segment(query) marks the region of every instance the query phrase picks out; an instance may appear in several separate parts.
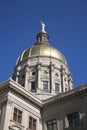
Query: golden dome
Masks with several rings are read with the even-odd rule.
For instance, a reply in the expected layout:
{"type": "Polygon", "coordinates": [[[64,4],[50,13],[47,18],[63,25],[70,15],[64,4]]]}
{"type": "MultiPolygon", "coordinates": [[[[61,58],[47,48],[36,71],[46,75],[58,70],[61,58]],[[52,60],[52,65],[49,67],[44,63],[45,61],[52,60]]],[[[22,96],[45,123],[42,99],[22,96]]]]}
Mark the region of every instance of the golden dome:
{"type": "Polygon", "coordinates": [[[22,61],[27,58],[34,56],[40,56],[38,55],[43,56],[47,56],[56,58],[60,60],[66,64],[67,64],[66,60],[62,53],[58,50],[55,48],[54,48],[48,44],[44,43],[40,43],[42,44],[38,44],[33,46],[32,47],[25,50],[20,57],[18,63],[22,61]]]}
{"type": "Polygon", "coordinates": [[[19,58],[17,62],[18,63],[19,63],[25,59],[26,59],[33,56],[47,56],[56,58],[61,61],[65,64],[67,65],[67,63],[66,59],[60,51],[53,47],[48,43],[48,39],[49,37],[47,33],[45,32],[40,32],[37,36],[37,43],[33,45],[35,46],[32,46],[32,47],[25,50],[19,58]]]}

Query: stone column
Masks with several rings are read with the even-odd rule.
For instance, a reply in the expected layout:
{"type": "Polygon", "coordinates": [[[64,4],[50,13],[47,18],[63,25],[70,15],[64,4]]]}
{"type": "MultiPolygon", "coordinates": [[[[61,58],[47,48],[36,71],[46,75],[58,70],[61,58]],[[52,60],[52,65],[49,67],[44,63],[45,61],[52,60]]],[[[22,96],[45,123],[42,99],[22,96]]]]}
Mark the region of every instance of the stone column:
{"type": "Polygon", "coordinates": [[[54,64],[51,63],[50,66],[50,93],[54,93],[54,79],[53,75],[54,69],[54,64]]]}
{"type": "Polygon", "coordinates": [[[29,67],[27,66],[25,70],[25,89],[28,90],[29,90],[28,86],[29,88],[28,84],[28,80],[29,72],[29,67]]]}
{"type": "Polygon", "coordinates": [[[60,69],[61,75],[60,73],[61,77],[61,92],[65,92],[65,78],[64,80],[65,76],[65,72],[63,67],[62,65],[60,69]]]}
{"type": "Polygon", "coordinates": [[[65,92],[65,86],[66,88],[65,81],[65,70],[63,68],[63,92],[65,92]]]}
{"type": "Polygon", "coordinates": [[[59,124],[58,122],[59,127],[58,125],[59,130],[64,130],[64,126],[63,119],[63,115],[62,114],[58,116],[58,120],[59,124]]]}
{"type": "Polygon", "coordinates": [[[41,130],[47,130],[47,126],[46,121],[43,121],[43,129],[41,130]]]}
{"type": "Polygon", "coordinates": [[[19,80],[20,69],[21,71],[21,66],[19,66],[17,67],[16,78],[16,79],[17,84],[19,80]]]}
{"type": "Polygon", "coordinates": [[[16,77],[16,81],[18,84],[19,76],[19,71],[17,71],[16,77]]]}
{"type": "Polygon", "coordinates": [[[38,63],[37,66],[37,92],[40,92],[42,90],[41,86],[41,82],[40,78],[41,76],[41,63],[38,63]]]}
{"type": "Polygon", "coordinates": [[[73,89],[73,82],[71,73],[69,73],[68,76],[68,84],[69,90],[73,89]]]}
{"type": "Polygon", "coordinates": [[[39,130],[42,130],[43,126],[42,120],[43,119],[39,118],[38,123],[39,130]]]}
{"type": "Polygon", "coordinates": [[[26,130],[27,127],[28,129],[29,122],[28,122],[25,120],[30,118],[29,117],[27,111],[23,111],[23,115],[22,122],[24,128],[26,128],[22,130],[26,130]]]}
{"type": "Polygon", "coordinates": [[[68,128],[69,127],[69,123],[66,116],[65,117],[65,128],[68,128]]]}
{"type": "Polygon", "coordinates": [[[73,85],[74,81],[73,81],[71,76],[70,85],[70,90],[73,89],[73,85]]]}
{"type": "Polygon", "coordinates": [[[12,113],[12,102],[13,101],[10,100],[2,102],[1,115],[0,129],[1,130],[8,130],[8,129],[10,125],[11,115],[12,117],[11,113],[12,115],[11,111],[12,113]]]}
{"type": "Polygon", "coordinates": [[[61,65],[60,72],[61,83],[60,87],[61,85],[61,92],[63,92],[63,67],[61,65]]]}

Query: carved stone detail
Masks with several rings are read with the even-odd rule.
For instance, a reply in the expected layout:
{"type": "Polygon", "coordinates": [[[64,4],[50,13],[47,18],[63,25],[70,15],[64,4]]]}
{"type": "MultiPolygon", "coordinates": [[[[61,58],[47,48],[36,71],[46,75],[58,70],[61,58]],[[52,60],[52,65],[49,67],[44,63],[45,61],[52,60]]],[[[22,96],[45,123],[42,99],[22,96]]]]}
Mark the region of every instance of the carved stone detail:
{"type": "Polygon", "coordinates": [[[12,100],[8,99],[7,101],[7,105],[12,106],[13,102],[12,100]]]}

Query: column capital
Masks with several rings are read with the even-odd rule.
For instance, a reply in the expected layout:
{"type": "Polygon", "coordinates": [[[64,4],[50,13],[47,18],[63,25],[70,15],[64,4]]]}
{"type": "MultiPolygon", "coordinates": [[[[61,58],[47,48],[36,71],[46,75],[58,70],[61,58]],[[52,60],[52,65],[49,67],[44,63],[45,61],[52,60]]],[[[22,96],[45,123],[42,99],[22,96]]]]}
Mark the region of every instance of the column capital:
{"type": "Polygon", "coordinates": [[[25,72],[29,72],[29,67],[28,65],[25,69],[25,72]]]}
{"type": "Polygon", "coordinates": [[[54,68],[55,66],[51,61],[50,64],[51,71],[54,71],[54,68]]]}
{"type": "Polygon", "coordinates": [[[12,106],[13,102],[11,99],[8,99],[7,101],[7,105],[12,106]]]}
{"type": "Polygon", "coordinates": [[[19,76],[19,71],[17,71],[16,75],[19,76]]]}
{"type": "Polygon", "coordinates": [[[39,69],[40,71],[42,63],[40,62],[38,62],[37,65],[37,69],[39,69]]]}

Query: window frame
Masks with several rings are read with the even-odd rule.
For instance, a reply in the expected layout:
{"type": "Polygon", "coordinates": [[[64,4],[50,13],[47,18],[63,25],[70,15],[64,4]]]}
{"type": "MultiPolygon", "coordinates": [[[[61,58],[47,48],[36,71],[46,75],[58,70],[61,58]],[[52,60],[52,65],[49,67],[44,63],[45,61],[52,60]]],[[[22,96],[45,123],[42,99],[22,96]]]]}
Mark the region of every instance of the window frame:
{"type": "Polygon", "coordinates": [[[22,122],[22,114],[23,112],[17,108],[15,107],[14,106],[13,116],[13,120],[16,122],[21,124],[22,122]]]}
{"type": "Polygon", "coordinates": [[[32,92],[36,92],[36,85],[35,81],[31,81],[31,90],[32,92]],[[33,85],[33,83],[34,83],[34,84],[33,85]]]}
{"type": "Polygon", "coordinates": [[[56,126],[56,130],[58,130],[57,123],[57,119],[51,119],[53,120],[48,120],[47,123],[47,130],[50,130],[51,127],[51,130],[54,130],[55,125],[56,126]]]}
{"type": "Polygon", "coordinates": [[[80,117],[79,112],[72,112],[74,113],[69,113],[67,116],[69,127],[73,127],[73,126],[77,127],[80,123],[80,117]]]}
{"type": "Polygon", "coordinates": [[[60,88],[60,84],[55,82],[55,90],[54,88],[56,94],[57,93],[58,93],[60,88]],[[56,89],[57,88],[59,89],[56,89]]]}
{"type": "Polygon", "coordinates": [[[36,130],[37,126],[37,120],[31,116],[29,116],[29,125],[28,126],[29,130],[36,130]]]}
{"type": "Polygon", "coordinates": [[[43,81],[43,89],[44,91],[48,91],[49,87],[48,89],[48,81],[43,81]]]}

